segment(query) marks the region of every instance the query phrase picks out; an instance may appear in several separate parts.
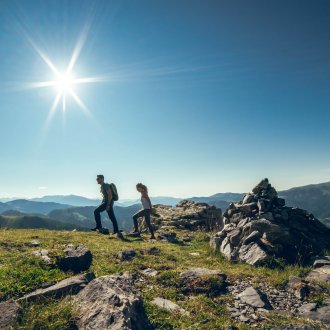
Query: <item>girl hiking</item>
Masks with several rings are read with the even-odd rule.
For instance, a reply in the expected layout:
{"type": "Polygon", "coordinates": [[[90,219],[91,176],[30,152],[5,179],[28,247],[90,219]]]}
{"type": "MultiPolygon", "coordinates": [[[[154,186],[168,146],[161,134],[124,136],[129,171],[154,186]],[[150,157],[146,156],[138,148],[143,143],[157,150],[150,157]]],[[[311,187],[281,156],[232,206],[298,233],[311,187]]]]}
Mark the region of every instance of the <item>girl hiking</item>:
{"type": "Polygon", "coordinates": [[[138,218],[143,217],[145,218],[145,221],[148,227],[151,234],[151,238],[149,239],[155,239],[153,228],[151,222],[151,217],[152,205],[150,199],[148,195],[148,189],[144,184],[140,183],[139,182],[136,186],[137,191],[141,193],[141,201],[143,208],[143,209],[138,212],[133,216],[134,228],[134,233],[139,233],[138,222],[138,218]]]}

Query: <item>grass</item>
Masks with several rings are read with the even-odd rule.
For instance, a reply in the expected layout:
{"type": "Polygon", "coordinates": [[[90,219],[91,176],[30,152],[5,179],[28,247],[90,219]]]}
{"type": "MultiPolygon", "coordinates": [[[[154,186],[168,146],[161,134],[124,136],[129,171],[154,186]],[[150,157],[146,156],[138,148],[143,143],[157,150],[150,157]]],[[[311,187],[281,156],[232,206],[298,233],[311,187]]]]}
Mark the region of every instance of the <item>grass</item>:
{"type": "MultiPolygon", "coordinates": [[[[31,254],[33,250],[40,249],[48,249],[51,254],[57,254],[62,252],[66,244],[71,243],[75,245],[84,244],[93,252],[93,262],[90,270],[99,276],[128,271],[135,274],[146,267],[155,269],[160,273],[154,278],[147,278],[138,288],[144,300],[145,308],[151,323],[158,329],[226,329],[231,323],[224,304],[231,298],[227,293],[216,297],[209,297],[203,294],[184,295],[180,286],[179,273],[191,267],[202,267],[221,270],[227,274],[229,282],[239,278],[252,280],[256,286],[263,281],[278,287],[284,287],[290,275],[300,276],[306,274],[310,269],[297,266],[286,266],[282,269],[270,269],[263,267],[254,267],[244,264],[232,264],[216,253],[211,252],[209,248],[209,238],[207,234],[181,231],[176,233],[179,239],[188,235],[193,236],[193,240],[183,245],[158,242],[151,242],[146,239],[141,241],[132,238],[123,241],[116,238],[94,233],[29,229],[5,230],[0,228],[0,300],[18,297],[39,287],[43,282],[56,282],[62,279],[72,276],[42,262],[31,254]],[[151,304],[151,300],[156,297],[162,297],[175,302],[191,314],[187,316],[168,312],[151,304]],[[129,262],[120,262],[116,256],[121,249],[134,249],[139,253],[129,262]],[[37,248],[27,246],[27,242],[37,238],[42,245],[37,248]],[[159,248],[159,253],[148,254],[144,251],[152,248],[159,248]],[[199,255],[189,255],[197,251],[199,255]]],[[[67,298],[59,301],[51,300],[44,302],[24,303],[22,319],[16,324],[16,329],[67,329],[74,319],[74,313],[71,300],[67,298]]],[[[258,328],[267,329],[270,325],[283,323],[289,320],[273,316],[269,316],[269,320],[258,328]]],[[[249,329],[243,324],[238,324],[239,329],[249,329]]]]}

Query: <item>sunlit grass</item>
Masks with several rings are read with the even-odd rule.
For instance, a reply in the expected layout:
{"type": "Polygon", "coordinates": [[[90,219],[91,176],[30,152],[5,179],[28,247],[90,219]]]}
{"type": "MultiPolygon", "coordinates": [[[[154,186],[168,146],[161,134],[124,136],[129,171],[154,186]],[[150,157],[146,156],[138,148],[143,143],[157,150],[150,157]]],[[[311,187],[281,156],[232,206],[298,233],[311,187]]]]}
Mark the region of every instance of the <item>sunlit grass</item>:
{"type": "MultiPolygon", "coordinates": [[[[183,244],[175,244],[159,242],[150,242],[146,237],[142,241],[131,238],[126,240],[120,240],[113,236],[100,235],[96,233],[40,230],[8,230],[0,229],[0,300],[20,296],[39,287],[43,282],[55,282],[73,275],[61,271],[45,264],[32,255],[32,251],[39,249],[48,249],[51,255],[62,253],[67,243],[71,243],[75,245],[84,244],[93,252],[93,262],[90,270],[98,276],[128,271],[134,274],[147,267],[158,270],[158,276],[147,278],[137,286],[143,298],[148,317],[156,329],[225,329],[231,322],[225,306],[226,302],[231,299],[230,295],[226,294],[211,298],[204,295],[192,294],[188,296],[183,294],[179,277],[180,272],[192,267],[202,267],[221,270],[227,274],[229,282],[239,279],[248,279],[258,285],[261,281],[283,288],[291,275],[301,276],[306,274],[309,269],[296,266],[286,266],[282,269],[269,269],[265,267],[254,267],[244,264],[232,264],[218,254],[210,251],[209,246],[209,237],[206,233],[177,232],[178,239],[188,235],[193,236],[193,240],[189,243],[183,244]],[[151,304],[152,298],[159,297],[168,299],[176,303],[189,312],[189,316],[170,313],[151,304]],[[130,262],[120,262],[117,257],[118,252],[123,249],[133,249],[138,253],[130,262]],[[34,239],[38,239],[41,243],[40,247],[30,247],[26,244],[34,239]],[[153,247],[158,248],[160,252],[148,255],[145,251],[153,247]],[[200,254],[192,256],[192,252],[200,254]]],[[[48,300],[44,302],[23,304],[23,317],[16,329],[66,329],[75,315],[69,298],[61,301],[48,300]]],[[[271,315],[267,324],[281,324],[288,320],[271,315]]],[[[239,324],[239,329],[248,329],[245,325],[239,324]]],[[[320,300],[324,297],[315,297],[315,300],[320,300]]],[[[266,325],[259,326],[266,329],[266,325]]]]}

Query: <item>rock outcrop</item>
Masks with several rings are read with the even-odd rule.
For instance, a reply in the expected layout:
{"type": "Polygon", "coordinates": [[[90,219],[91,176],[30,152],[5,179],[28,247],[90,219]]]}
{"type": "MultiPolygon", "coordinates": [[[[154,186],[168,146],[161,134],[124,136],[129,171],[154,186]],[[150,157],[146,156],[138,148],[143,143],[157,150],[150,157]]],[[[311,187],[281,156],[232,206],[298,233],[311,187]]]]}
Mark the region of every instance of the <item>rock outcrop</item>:
{"type": "Polygon", "coordinates": [[[87,273],[65,279],[55,284],[45,288],[38,289],[18,299],[18,301],[25,301],[29,302],[44,298],[62,298],[66,295],[70,294],[76,294],[86,286],[89,282],[95,278],[95,275],[92,273],[87,273]]]}
{"type": "Polygon", "coordinates": [[[183,200],[174,207],[162,205],[154,205],[155,213],[153,217],[155,224],[160,227],[167,226],[174,227],[180,229],[196,230],[200,229],[209,231],[214,230],[219,230],[223,227],[222,214],[222,210],[204,203],[198,203],[191,201],[183,200]]]}
{"type": "Polygon", "coordinates": [[[142,299],[138,294],[133,285],[132,277],[125,272],[123,275],[111,275],[98,277],[89,283],[75,298],[77,305],[77,314],[76,324],[78,329],[100,329],[104,330],[108,329],[145,330],[150,329],[150,327],[143,309],[142,299]]]}
{"type": "Polygon", "coordinates": [[[224,213],[224,228],[213,237],[211,239],[210,244],[211,248],[222,253],[225,257],[231,261],[241,261],[253,265],[265,265],[273,263],[275,258],[279,258],[283,259],[288,263],[299,263],[303,264],[311,262],[315,257],[325,249],[330,248],[330,229],[325,226],[312,215],[302,209],[285,206],[285,200],[278,197],[276,190],[269,183],[268,179],[264,179],[257,186],[253,188],[252,193],[246,194],[242,201],[235,203],[231,203],[229,207],[224,213]]]}

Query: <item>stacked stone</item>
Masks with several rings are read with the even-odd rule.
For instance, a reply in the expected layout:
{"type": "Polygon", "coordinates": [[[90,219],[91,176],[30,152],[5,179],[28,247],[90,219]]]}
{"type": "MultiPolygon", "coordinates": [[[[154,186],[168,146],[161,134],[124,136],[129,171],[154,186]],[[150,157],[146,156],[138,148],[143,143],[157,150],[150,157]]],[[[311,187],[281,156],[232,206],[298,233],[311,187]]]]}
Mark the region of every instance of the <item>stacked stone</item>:
{"type": "Polygon", "coordinates": [[[207,230],[205,231],[219,230],[223,228],[222,211],[214,206],[210,206],[205,203],[198,203],[191,201],[183,200],[174,207],[161,205],[155,205],[155,209],[154,222],[160,227],[174,227],[178,229],[195,230],[207,230]]]}
{"type": "Polygon", "coordinates": [[[309,263],[320,253],[325,249],[330,248],[330,229],[325,226],[311,214],[304,210],[285,206],[285,200],[278,197],[276,190],[269,183],[268,179],[264,179],[253,189],[251,193],[246,194],[242,201],[235,203],[231,203],[229,207],[223,214],[224,228],[211,238],[210,245],[213,249],[221,252],[228,259],[232,261],[241,261],[253,265],[262,265],[271,264],[279,258],[283,259],[289,263],[309,263]]]}

